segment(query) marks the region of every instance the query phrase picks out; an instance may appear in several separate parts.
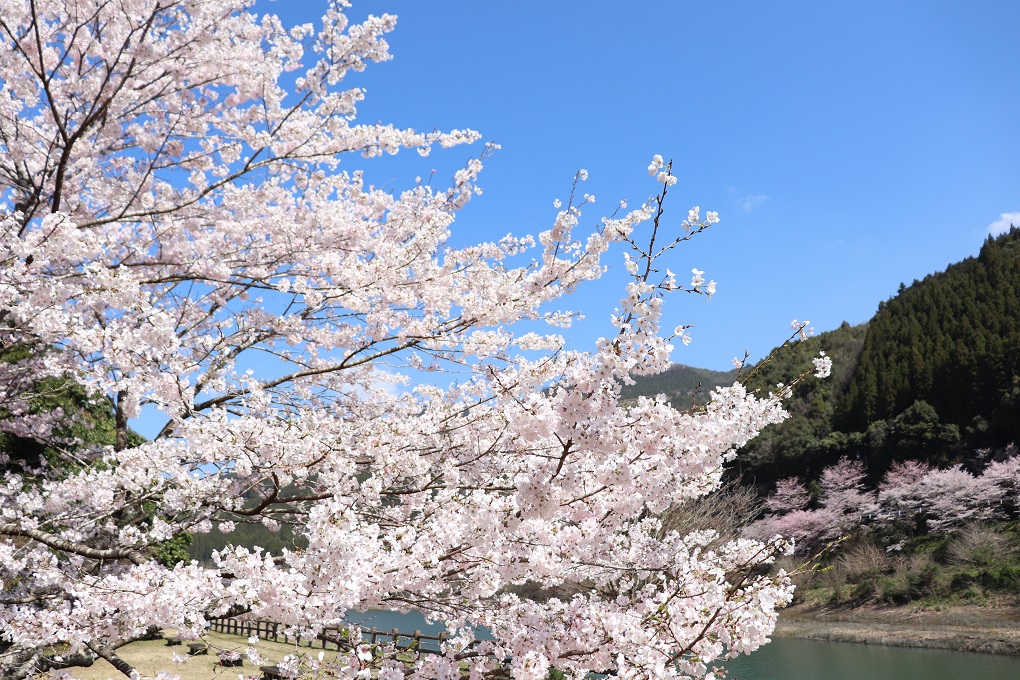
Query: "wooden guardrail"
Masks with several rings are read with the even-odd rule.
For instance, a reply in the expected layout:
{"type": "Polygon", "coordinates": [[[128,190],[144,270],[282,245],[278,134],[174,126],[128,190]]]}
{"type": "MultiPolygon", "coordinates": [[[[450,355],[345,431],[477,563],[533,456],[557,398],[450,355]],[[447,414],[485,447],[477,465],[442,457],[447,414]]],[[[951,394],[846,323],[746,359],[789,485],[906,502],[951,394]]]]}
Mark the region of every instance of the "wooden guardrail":
{"type": "MultiPolygon", "coordinates": [[[[314,638],[303,638],[287,635],[288,627],[277,622],[259,619],[226,618],[209,621],[210,628],[214,631],[227,634],[248,637],[254,636],[264,640],[295,644],[311,648],[332,649],[339,651],[348,650],[353,647],[348,640],[346,629],[334,628],[327,629],[314,638]]],[[[398,629],[383,631],[371,628],[361,628],[361,641],[375,645],[391,643],[398,649],[426,653],[441,654],[441,645],[447,638],[446,634],[430,635],[417,630],[412,633],[402,632],[398,629]]]]}

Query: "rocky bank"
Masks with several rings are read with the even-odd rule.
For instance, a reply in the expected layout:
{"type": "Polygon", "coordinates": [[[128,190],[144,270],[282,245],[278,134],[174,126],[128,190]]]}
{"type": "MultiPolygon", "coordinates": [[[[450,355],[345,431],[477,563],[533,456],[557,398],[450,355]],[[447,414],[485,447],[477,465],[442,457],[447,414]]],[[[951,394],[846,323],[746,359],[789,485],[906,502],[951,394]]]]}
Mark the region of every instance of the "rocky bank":
{"type": "Polygon", "coordinates": [[[864,606],[849,608],[811,606],[802,604],[789,607],[781,612],[774,636],[907,647],[933,648],[1020,656],[1020,603],[988,606],[955,605],[937,609],[885,606],[864,606]]]}

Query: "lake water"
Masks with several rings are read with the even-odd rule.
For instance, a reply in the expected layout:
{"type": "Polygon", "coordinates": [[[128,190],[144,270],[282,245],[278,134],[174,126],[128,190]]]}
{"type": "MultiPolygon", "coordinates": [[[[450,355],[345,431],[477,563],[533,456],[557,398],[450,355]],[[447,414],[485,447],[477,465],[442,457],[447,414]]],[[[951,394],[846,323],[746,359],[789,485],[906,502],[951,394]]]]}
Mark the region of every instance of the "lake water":
{"type": "Polygon", "coordinates": [[[777,639],[750,655],[733,660],[727,666],[731,680],[1020,680],[1020,659],[1003,656],[941,650],[917,649],[791,639],[777,639]]]}
{"type": "MultiPolygon", "coordinates": [[[[730,680],[1020,680],[1020,658],[940,650],[917,649],[791,639],[777,639],[750,655],[738,658],[726,664],[730,680]]],[[[360,615],[351,612],[348,619],[365,627],[386,631],[397,628],[406,633],[418,630],[427,634],[436,634],[444,630],[442,625],[427,624],[421,614],[414,612],[403,614],[389,612],[371,611],[360,615]]]]}

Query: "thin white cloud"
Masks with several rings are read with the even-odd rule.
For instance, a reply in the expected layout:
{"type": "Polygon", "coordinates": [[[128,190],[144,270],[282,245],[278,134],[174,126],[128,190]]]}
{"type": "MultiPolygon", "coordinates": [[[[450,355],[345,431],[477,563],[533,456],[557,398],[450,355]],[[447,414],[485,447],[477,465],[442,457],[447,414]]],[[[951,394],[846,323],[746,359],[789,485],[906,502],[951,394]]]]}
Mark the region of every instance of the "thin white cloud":
{"type": "Polygon", "coordinates": [[[737,207],[742,212],[748,212],[769,199],[768,195],[759,193],[757,194],[744,194],[735,187],[731,185],[727,187],[727,192],[737,207]]]}
{"type": "Polygon", "coordinates": [[[993,236],[997,236],[1009,230],[1011,225],[1020,227],[1020,212],[1010,212],[1006,213],[1001,213],[999,219],[991,223],[988,227],[989,233],[993,236]]]}
{"type": "Polygon", "coordinates": [[[827,243],[823,246],[823,250],[828,253],[840,251],[844,250],[846,246],[846,243],[844,239],[839,239],[832,242],[827,243]]]}
{"type": "Polygon", "coordinates": [[[764,194],[749,194],[738,199],[738,206],[741,211],[745,212],[749,212],[758,205],[769,199],[769,196],[764,194]]]}

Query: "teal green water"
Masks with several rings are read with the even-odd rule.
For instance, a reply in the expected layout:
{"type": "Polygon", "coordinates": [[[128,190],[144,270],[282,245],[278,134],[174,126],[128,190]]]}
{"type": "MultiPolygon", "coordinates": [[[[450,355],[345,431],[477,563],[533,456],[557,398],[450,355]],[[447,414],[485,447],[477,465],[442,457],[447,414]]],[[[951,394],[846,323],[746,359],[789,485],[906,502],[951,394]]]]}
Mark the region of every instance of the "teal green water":
{"type": "MultiPolygon", "coordinates": [[[[1020,658],[970,653],[790,639],[778,639],[748,656],[741,657],[726,664],[730,680],[1020,680],[1020,658]]],[[[420,631],[427,634],[435,634],[443,630],[443,626],[427,624],[421,614],[414,612],[404,614],[380,611],[370,611],[359,615],[349,614],[350,621],[385,631],[397,627],[403,632],[420,631]]]]}
{"type": "MultiPolygon", "coordinates": [[[[417,630],[430,635],[435,635],[446,630],[444,625],[438,624],[430,624],[426,622],[424,617],[419,611],[412,611],[405,613],[377,610],[370,610],[363,613],[348,611],[347,620],[364,628],[372,628],[382,631],[387,631],[397,628],[403,633],[412,633],[417,630]]],[[[481,635],[477,637],[486,638],[491,636],[481,635]]]]}
{"type": "Polygon", "coordinates": [[[914,649],[857,644],[824,642],[807,640],[778,639],[748,656],[735,659],[727,665],[730,680],[1020,680],[1020,659],[1002,656],[940,650],[914,649]]]}

